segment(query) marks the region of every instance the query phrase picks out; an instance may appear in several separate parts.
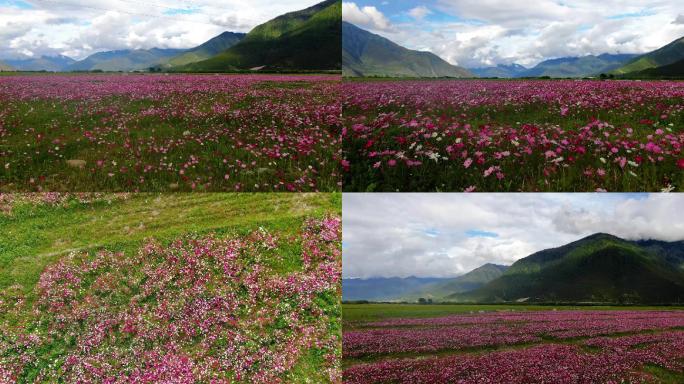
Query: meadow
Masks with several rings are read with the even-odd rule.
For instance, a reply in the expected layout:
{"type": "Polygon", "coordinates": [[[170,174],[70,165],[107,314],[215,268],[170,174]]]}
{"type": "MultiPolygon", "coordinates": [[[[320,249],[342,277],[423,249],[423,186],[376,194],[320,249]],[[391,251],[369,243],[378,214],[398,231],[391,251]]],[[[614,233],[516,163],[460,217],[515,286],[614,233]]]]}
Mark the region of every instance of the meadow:
{"type": "Polygon", "coordinates": [[[339,101],[340,76],[330,75],[245,75],[52,74],[0,76],[0,192],[52,191],[80,192],[235,191],[336,191],[341,190],[340,157],[341,107],[339,101]]]}
{"type": "Polygon", "coordinates": [[[364,80],[345,82],[342,87],[344,191],[451,191],[455,192],[520,191],[681,191],[684,186],[684,81],[525,80],[364,80]]]}
{"type": "Polygon", "coordinates": [[[105,382],[111,383],[196,382],[338,382],[340,374],[341,197],[337,194],[107,194],[47,194],[0,194],[0,374],[0,383],[105,382]]]}
{"type": "Polygon", "coordinates": [[[684,307],[568,306],[512,305],[418,305],[396,304],[343,304],[343,375],[345,383],[410,383],[473,382],[504,383],[517,382],[536,383],[553,382],[576,383],[614,382],[649,382],[680,383],[684,377],[684,307]]]}

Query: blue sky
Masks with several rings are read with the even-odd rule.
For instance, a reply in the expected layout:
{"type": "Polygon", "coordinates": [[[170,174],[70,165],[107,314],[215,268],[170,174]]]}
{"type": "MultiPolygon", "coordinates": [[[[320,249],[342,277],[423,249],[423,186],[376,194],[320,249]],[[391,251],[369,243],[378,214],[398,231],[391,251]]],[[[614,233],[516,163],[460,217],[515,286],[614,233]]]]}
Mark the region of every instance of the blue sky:
{"type": "Polygon", "coordinates": [[[453,64],[471,67],[518,63],[529,67],[549,58],[608,53],[643,53],[660,47],[684,35],[684,9],[677,0],[564,0],[531,0],[521,1],[499,0],[429,0],[425,1],[407,0],[355,0],[343,2],[343,18],[361,27],[384,36],[408,48],[431,51],[453,64]]]}
{"type": "Polygon", "coordinates": [[[487,263],[510,264],[539,250],[560,246],[597,232],[605,232],[629,239],[684,240],[684,222],[680,212],[684,211],[684,194],[622,194],[618,193],[522,194],[507,193],[499,194],[392,194],[375,193],[371,194],[347,194],[343,195],[344,238],[343,277],[390,277],[394,276],[447,277],[459,275],[487,263]]]}

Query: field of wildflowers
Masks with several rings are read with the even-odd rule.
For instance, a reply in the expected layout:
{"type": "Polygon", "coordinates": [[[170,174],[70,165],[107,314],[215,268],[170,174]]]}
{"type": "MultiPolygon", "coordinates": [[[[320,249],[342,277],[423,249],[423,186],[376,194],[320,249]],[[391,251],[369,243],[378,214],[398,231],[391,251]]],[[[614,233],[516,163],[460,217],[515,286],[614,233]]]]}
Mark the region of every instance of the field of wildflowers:
{"type": "Polygon", "coordinates": [[[0,370],[0,383],[30,382],[137,383],[249,382],[256,383],[297,382],[310,379],[320,382],[340,382],[340,342],[341,221],[336,197],[325,194],[196,194],[148,195],[134,194],[121,199],[73,195],[56,204],[37,197],[21,200],[14,196],[15,210],[0,217],[0,226],[5,230],[14,223],[29,222],[54,211],[65,221],[85,216],[87,223],[110,213],[125,220],[146,220],[140,209],[150,205],[156,216],[179,216],[166,221],[170,232],[148,220],[135,232],[118,238],[103,227],[102,238],[91,238],[92,245],[76,250],[64,249],[62,244],[77,239],[47,240],[55,251],[33,281],[13,266],[34,261],[11,256],[44,248],[39,243],[51,232],[59,232],[59,224],[30,223],[36,243],[9,237],[0,250],[0,370]],[[217,215],[224,216],[204,221],[204,215],[217,215]],[[13,246],[21,248],[18,254],[7,249],[13,246]],[[251,213],[238,214],[243,209],[251,213]]]}
{"type": "Polygon", "coordinates": [[[352,191],[680,191],[684,186],[684,82],[664,81],[486,80],[429,80],[423,81],[350,81],[342,85],[344,191],[352,191]]]}
{"type": "Polygon", "coordinates": [[[339,100],[340,77],[334,76],[223,75],[60,75],[0,76],[0,191],[126,191],[336,191],[341,189],[340,158],[341,106],[339,100]]]}
{"type": "Polygon", "coordinates": [[[561,382],[570,383],[669,382],[684,379],[684,311],[643,309],[635,310],[537,310],[532,311],[504,310],[489,312],[479,311],[435,317],[410,318],[412,311],[406,310],[405,316],[373,321],[364,320],[346,321],[343,335],[344,383],[425,383],[464,382],[510,383],[515,382],[538,383],[561,382]]]}

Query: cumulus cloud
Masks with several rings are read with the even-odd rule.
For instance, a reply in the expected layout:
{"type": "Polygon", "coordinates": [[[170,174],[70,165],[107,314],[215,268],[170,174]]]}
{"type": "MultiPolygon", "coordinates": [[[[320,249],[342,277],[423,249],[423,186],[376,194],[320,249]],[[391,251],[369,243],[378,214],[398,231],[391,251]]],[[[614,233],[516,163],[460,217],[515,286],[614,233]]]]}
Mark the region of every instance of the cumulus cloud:
{"type": "Polygon", "coordinates": [[[684,240],[684,221],[678,215],[684,208],[684,195],[563,194],[377,194],[346,194],[343,198],[343,215],[345,222],[343,229],[343,273],[345,277],[406,276],[425,276],[448,277],[462,274],[486,263],[510,264],[539,250],[560,246],[597,232],[606,232],[629,240],[654,239],[669,241],[684,240]]]}
{"type": "Polygon", "coordinates": [[[0,2],[0,59],[62,54],[78,59],[99,51],[121,49],[178,48],[188,48],[196,46],[225,31],[247,32],[257,25],[285,13],[306,8],[320,2],[316,0],[286,0],[275,3],[269,0],[201,0],[193,1],[191,7],[184,0],[166,0],[154,2],[138,2],[130,0],[95,0],[86,2],[70,1],[35,1],[27,0],[23,2],[0,2]]]}
{"type": "MultiPolygon", "coordinates": [[[[562,2],[551,0],[517,1],[497,0],[408,0],[404,2],[383,6],[380,1],[364,3],[387,15],[393,29],[384,31],[379,29],[374,31],[410,49],[428,50],[452,63],[468,67],[474,67],[516,63],[531,67],[544,60],[561,57],[624,53],[644,53],[658,48],[684,35],[684,17],[678,0],[609,0],[598,2],[594,0],[570,0],[562,2]],[[428,9],[433,17],[400,17],[422,8],[428,9]]],[[[419,11],[415,16],[423,16],[419,11]]]]}
{"type": "Polygon", "coordinates": [[[378,31],[392,31],[393,28],[390,22],[383,13],[373,6],[366,6],[359,8],[356,3],[350,2],[343,2],[342,7],[342,14],[344,20],[361,27],[372,29],[378,31]]]}

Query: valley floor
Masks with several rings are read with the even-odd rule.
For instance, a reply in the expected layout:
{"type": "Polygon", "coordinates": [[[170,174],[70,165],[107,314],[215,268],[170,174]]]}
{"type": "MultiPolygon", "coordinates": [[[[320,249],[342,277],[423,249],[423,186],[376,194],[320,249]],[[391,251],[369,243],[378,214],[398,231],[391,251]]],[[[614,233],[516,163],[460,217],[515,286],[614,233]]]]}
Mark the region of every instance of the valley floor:
{"type": "Polygon", "coordinates": [[[684,307],[595,306],[481,305],[343,304],[343,373],[345,383],[382,383],[489,382],[496,383],[519,382],[537,383],[546,382],[589,383],[600,382],[653,382],[678,383],[684,381],[684,307]]]}

